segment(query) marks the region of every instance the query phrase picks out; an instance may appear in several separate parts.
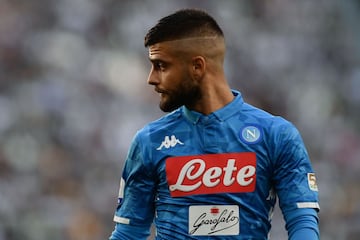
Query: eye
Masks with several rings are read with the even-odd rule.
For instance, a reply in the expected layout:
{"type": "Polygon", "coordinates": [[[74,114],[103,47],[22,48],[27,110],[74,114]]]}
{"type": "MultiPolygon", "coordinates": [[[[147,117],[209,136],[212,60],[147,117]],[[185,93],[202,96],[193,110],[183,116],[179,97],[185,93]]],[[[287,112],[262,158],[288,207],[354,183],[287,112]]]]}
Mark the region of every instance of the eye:
{"type": "Polygon", "coordinates": [[[157,61],[153,63],[154,68],[157,70],[161,70],[161,71],[165,70],[166,64],[164,62],[160,61],[157,61]]]}

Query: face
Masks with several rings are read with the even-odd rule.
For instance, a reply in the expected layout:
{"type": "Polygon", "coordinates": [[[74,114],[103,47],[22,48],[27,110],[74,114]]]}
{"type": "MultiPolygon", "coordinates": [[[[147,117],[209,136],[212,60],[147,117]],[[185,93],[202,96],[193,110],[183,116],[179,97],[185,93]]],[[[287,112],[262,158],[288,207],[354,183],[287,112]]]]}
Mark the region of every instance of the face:
{"type": "Polygon", "coordinates": [[[159,93],[160,99],[159,107],[162,111],[167,112],[173,111],[183,105],[184,105],[191,109],[201,97],[201,93],[199,85],[195,78],[192,76],[191,69],[191,61],[186,60],[186,56],[179,54],[175,54],[174,49],[174,44],[170,41],[155,44],[149,47],[149,58],[152,64],[152,67],[147,82],[155,87],[155,91],[159,93]]]}

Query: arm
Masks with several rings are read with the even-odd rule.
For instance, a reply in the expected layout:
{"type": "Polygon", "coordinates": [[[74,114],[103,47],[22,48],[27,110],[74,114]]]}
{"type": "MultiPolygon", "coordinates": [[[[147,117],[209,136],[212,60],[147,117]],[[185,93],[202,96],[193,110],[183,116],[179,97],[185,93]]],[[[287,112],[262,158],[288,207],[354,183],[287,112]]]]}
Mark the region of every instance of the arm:
{"type": "Polygon", "coordinates": [[[289,236],[289,240],[301,240],[305,239],[310,240],[319,240],[320,238],[319,230],[318,225],[318,218],[317,213],[315,209],[307,208],[297,208],[297,209],[290,211],[284,213],[284,217],[286,222],[286,227],[289,236]]]}
{"type": "Polygon", "coordinates": [[[109,240],[145,240],[150,234],[150,232],[149,227],[145,226],[135,226],[127,225],[119,223],[116,223],[115,228],[109,240]]]}
{"type": "Polygon", "coordinates": [[[144,162],[145,157],[138,141],[138,134],[132,143],[125,163],[122,176],[120,183],[118,205],[114,216],[114,220],[116,223],[115,229],[112,233],[110,240],[146,240],[150,233],[150,227],[154,217],[155,208],[154,207],[156,180],[153,169],[150,169],[144,162]]]}
{"type": "Polygon", "coordinates": [[[291,125],[283,125],[280,129],[276,142],[276,153],[275,157],[276,161],[273,180],[274,179],[276,191],[279,197],[279,201],[284,217],[288,234],[290,240],[297,240],[301,239],[314,240],[319,240],[319,234],[317,210],[319,210],[318,197],[318,192],[315,175],[307,152],[305,146],[299,133],[296,128],[291,125]]]}

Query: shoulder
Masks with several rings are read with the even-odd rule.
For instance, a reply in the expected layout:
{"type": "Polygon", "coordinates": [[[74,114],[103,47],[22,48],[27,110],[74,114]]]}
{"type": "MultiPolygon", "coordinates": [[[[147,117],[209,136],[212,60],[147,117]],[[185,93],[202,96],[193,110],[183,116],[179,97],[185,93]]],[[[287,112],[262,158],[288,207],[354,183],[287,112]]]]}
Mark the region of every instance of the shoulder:
{"type": "Polygon", "coordinates": [[[172,126],[177,125],[180,123],[178,122],[184,121],[182,117],[181,109],[177,109],[177,110],[167,114],[160,118],[149,123],[139,130],[138,131],[136,135],[136,138],[140,140],[141,139],[145,139],[152,138],[153,136],[168,130],[173,129],[172,126]]]}
{"type": "Polygon", "coordinates": [[[263,146],[270,150],[268,151],[271,155],[271,159],[277,159],[280,157],[284,157],[284,159],[288,159],[284,156],[306,156],[306,149],[303,140],[299,131],[295,125],[290,121],[283,117],[277,116],[248,104],[244,104],[244,110],[243,114],[245,119],[245,126],[242,131],[242,135],[246,136],[247,131],[254,131],[249,133],[255,136],[256,133],[253,129],[258,129],[258,138],[263,140],[263,146]],[[254,126],[252,129],[250,126],[254,126]]]}
{"type": "Polygon", "coordinates": [[[264,127],[268,127],[272,129],[290,128],[294,128],[294,125],[288,120],[281,116],[274,115],[264,110],[247,103],[244,103],[244,105],[242,109],[242,113],[244,120],[244,121],[248,121],[257,122],[264,127]]]}
{"type": "Polygon", "coordinates": [[[256,127],[263,133],[265,138],[272,147],[286,145],[287,142],[292,141],[302,141],[300,134],[296,126],[292,122],[281,116],[277,116],[270,113],[247,103],[244,103],[242,110],[241,118],[245,125],[245,127],[254,125],[256,127]]]}
{"type": "Polygon", "coordinates": [[[132,155],[138,157],[149,172],[155,167],[157,162],[155,159],[162,159],[162,151],[157,151],[160,146],[165,139],[169,138],[169,141],[172,135],[170,131],[174,128],[170,125],[182,125],[178,123],[183,120],[180,110],[176,110],[156,120],[149,123],[142,128],[138,130],[134,137],[132,141],[131,147],[132,155]]]}

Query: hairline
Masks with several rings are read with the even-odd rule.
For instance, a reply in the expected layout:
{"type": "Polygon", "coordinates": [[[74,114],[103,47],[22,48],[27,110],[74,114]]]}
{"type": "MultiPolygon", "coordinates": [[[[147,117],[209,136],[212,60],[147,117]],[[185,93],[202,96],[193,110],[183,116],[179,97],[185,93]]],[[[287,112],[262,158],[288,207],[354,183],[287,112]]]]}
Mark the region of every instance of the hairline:
{"type": "Polygon", "coordinates": [[[160,41],[149,46],[148,46],[150,54],[150,48],[158,44],[165,44],[169,47],[168,49],[172,55],[177,56],[188,56],[182,60],[189,59],[195,56],[202,56],[209,60],[212,59],[216,59],[219,57],[223,60],[226,49],[224,36],[217,35],[215,36],[210,36],[188,37],[171,40],[160,41]],[[196,42],[192,44],[193,40],[196,42]]]}
{"type": "Polygon", "coordinates": [[[188,42],[195,41],[199,43],[198,41],[203,41],[212,40],[216,41],[217,40],[222,40],[224,43],[224,37],[220,35],[215,35],[211,36],[200,36],[188,37],[184,37],[173,39],[166,40],[160,41],[158,41],[150,45],[146,46],[148,48],[154,45],[164,43],[177,43],[175,42],[183,43],[188,42]]]}

